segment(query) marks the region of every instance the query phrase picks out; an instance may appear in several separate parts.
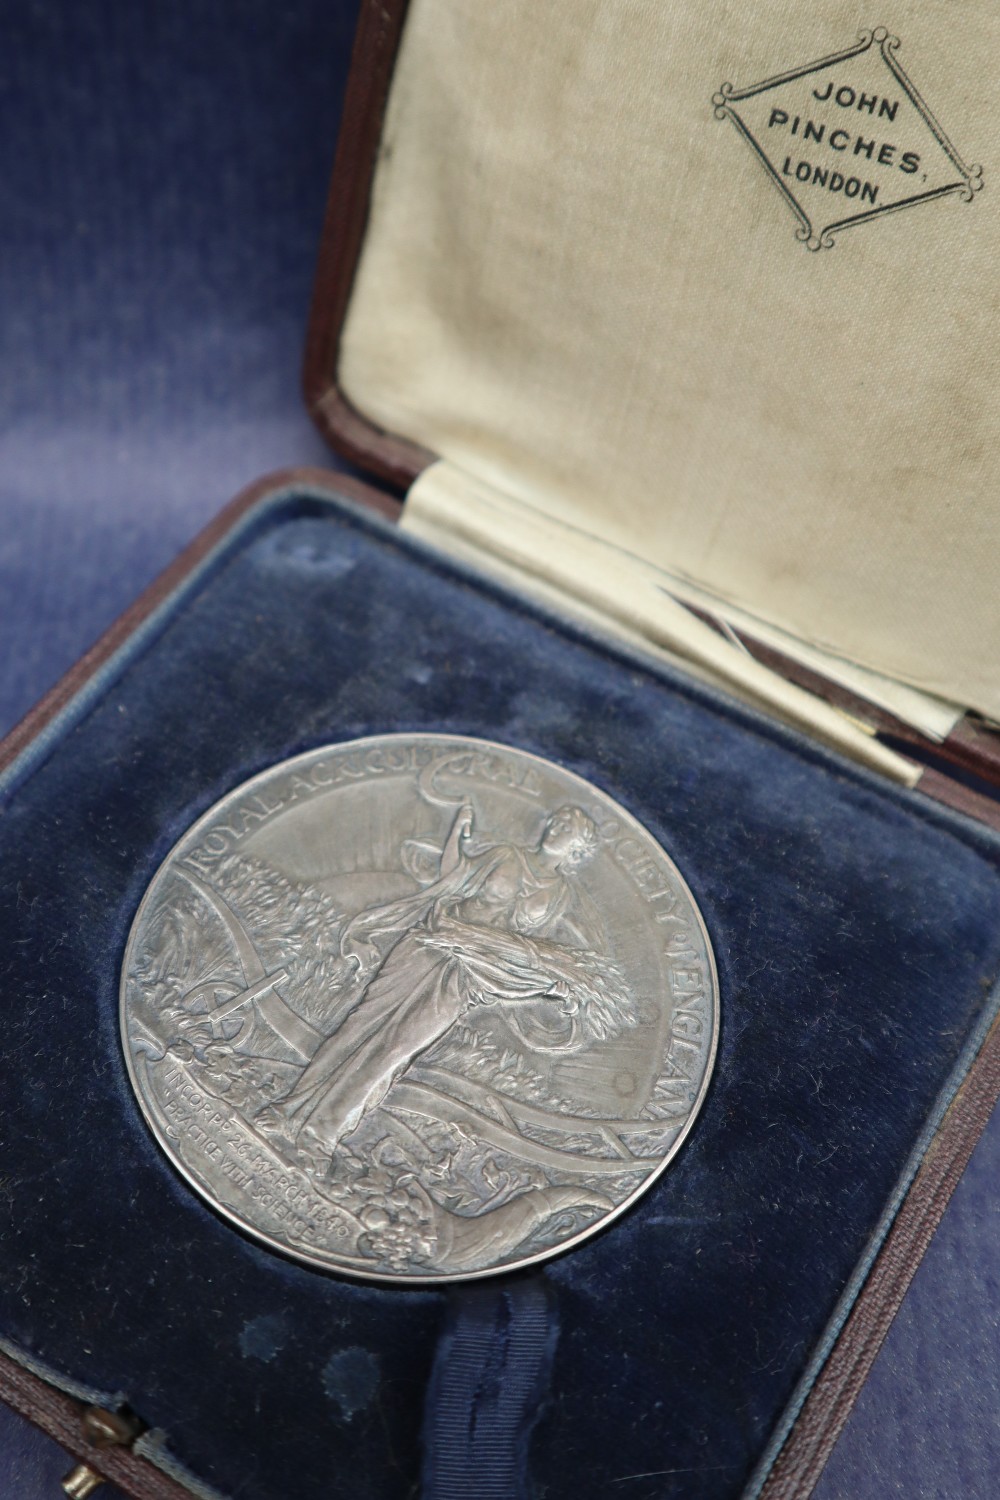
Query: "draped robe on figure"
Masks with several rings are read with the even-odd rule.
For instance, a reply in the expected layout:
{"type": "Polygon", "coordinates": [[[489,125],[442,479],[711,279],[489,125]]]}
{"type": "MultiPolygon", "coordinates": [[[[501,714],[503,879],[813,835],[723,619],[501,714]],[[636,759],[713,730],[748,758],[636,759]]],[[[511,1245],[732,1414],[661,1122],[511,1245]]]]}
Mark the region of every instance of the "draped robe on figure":
{"type": "Polygon", "coordinates": [[[520,1004],[551,996],[553,1006],[569,997],[564,974],[573,949],[553,942],[563,923],[579,945],[585,937],[577,919],[564,924],[575,894],[561,873],[540,871],[522,848],[500,844],[477,854],[461,853],[454,868],[411,896],[362,912],[347,925],[341,941],[341,952],[358,966],[350,986],[357,995],[345,1019],[319,1048],[290,1093],[274,1107],[296,1136],[306,1131],[313,1142],[331,1150],[387,1092],[394,1079],[420,1054],[441,1038],[471,1007],[483,1004],[520,1004]]]}

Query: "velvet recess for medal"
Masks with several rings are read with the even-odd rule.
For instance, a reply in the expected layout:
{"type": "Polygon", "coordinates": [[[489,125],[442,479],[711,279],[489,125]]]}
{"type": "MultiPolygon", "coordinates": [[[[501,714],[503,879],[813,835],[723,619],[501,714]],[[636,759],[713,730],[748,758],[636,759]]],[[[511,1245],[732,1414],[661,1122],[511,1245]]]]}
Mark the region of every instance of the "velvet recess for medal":
{"type": "Polygon", "coordinates": [[[940,1114],[988,1017],[1000,959],[1000,849],[993,837],[893,789],[638,657],[588,639],[321,494],[298,491],[257,507],[14,771],[0,828],[8,1031],[3,1092],[13,1200],[0,1295],[4,1335],[51,1369],[126,1396],[185,1466],[226,1495],[303,1500],[328,1493],[330,1471],[355,1474],[359,1493],[390,1498],[418,1484],[424,1421],[430,1494],[459,1493],[441,1464],[462,1430],[471,1473],[488,1448],[504,1456],[493,1469],[560,1496],[604,1496],[617,1478],[684,1468],[686,1495],[738,1496],[929,1126],[940,1114]],[[349,1284],[294,1265],[250,1242],[207,1210],[159,1153],[136,1109],[117,1037],[118,970],[129,924],[153,873],[181,832],[228,789],[271,763],[318,744],[389,730],[451,732],[500,740],[551,758],[600,786],[643,822],[682,868],[705,917],[721,970],[722,1034],[717,1073],[695,1131],[670,1171],[622,1221],[526,1282],[442,1294],[349,1284]]]}

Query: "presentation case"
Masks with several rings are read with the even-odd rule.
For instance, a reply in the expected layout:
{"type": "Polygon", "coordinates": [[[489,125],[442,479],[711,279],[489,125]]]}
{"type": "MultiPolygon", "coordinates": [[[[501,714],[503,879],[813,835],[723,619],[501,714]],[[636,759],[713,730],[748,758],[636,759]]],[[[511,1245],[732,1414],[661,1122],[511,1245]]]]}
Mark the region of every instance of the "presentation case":
{"type": "MultiPolygon", "coordinates": [[[[3,744],[4,1120],[10,1217],[0,1298],[3,1397],[130,1494],[312,1498],[339,1484],[363,1494],[591,1495],[806,1496],[812,1488],[999,1090],[1000,862],[989,683],[961,664],[953,680],[979,718],[939,709],[941,681],[902,673],[919,704],[886,686],[895,647],[875,609],[873,652],[838,674],[838,609],[830,607],[802,653],[789,633],[790,595],[767,610],[752,586],[737,600],[730,580],[663,567],[664,535],[647,502],[619,525],[645,460],[626,463],[614,507],[573,508],[574,368],[589,357],[587,425],[609,398],[630,448],[632,415],[683,428],[698,400],[731,398],[693,383],[688,404],[637,365],[633,406],[609,396],[589,290],[575,283],[559,225],[596,216],[594,264],[612,265],[644,318],[658,302],[622,249],[649,232],[645,186],[628,224],[610,203],[551,202],[532,179],[508,222],[489,167],[510,197],[506,141],[523,166],[574,109],[602,141],[654,86],[634,65],[694,42],[649,6],[569,8],[545,38],[521,3],[492,8],[422,0],[364,6],[317,282],[305,376],[309,404],[335,444],[380,485],[312,470],[270,477],[236,502],[3,744]],[[135,908],[165,853],[199,814],[253,773],[304,749],[368,734],[418,730],[477,735],[540,753],[597,783],[644,823],[677,861],[703,910],[719,963],[723,1025],[716,1074],[698,1125],[677,1162],[621,1223],[531,1275],[437,1293],[358,1285],[287,1262],[245,1238],[193,1196],[150,1137],[128,1083],[117,1030],[119,968],[135,908]],[[511,240],[539,270],[531,305],[550,307],[561,275],[566,300],[545,325],[493,291],[511,240]],[[487,396],[512,371],[555,446],[553,466],[522,454],[512,403],[487,396]],[[414,174],[406,124],[442,151],[414,174]],[[530,355],[536,331],[558,350],[554,365],[530,355]]],[[[812,251],[738,130],[709,149],[747,153],[728,213],[746,210],[763,255],[832,256],[905,225],[909,212],[812,251]]],[[[954,259],[987,221],[946,220],[951,203],[921,205],[936,252],[954,259]]],[[[563,125],[558,153],[578,190],[594,166],[563,125]]],[[[840,43],[848,6],[832,4],[808,24],[840,43]]],[[[710,88],[700,129],[732,127],[715,116],[710,88]]],[[[675,311],[690,312],[689,260],[675,311]]],[[[602,474],[581,481],[584,496],[605,494],[602,474]]],[[[633,320],[614,358],[636,346],[633,320]]]]}

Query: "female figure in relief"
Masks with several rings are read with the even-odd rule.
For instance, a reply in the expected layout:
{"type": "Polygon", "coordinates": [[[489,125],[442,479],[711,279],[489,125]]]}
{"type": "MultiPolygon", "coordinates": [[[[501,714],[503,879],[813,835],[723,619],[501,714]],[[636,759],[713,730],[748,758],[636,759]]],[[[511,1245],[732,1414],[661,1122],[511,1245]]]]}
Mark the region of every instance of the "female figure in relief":
{"type": "Polygon", "coordinates": [[[598,846],[597,828],[581,809],[567,805],[550,815],[534,848],[505,843],[472,850],[474,809],[467,804],[460,809],[442,851],[412,841],[403,855],[410,873],[424,880],[424,888],[412,895],[363,911],[346,925],[340,950],[350,966],[346,1017],[319,1048],[288,1095],[257,1116],[260,1127],[295,1139],[312,1149],[332,1150],[382,1100],[394,1080],[471,1009],[483,1005],[501,1005],[513,1030],[535,1051],[570,1051],[632,1023],[631,1005],[618,971],[602,948],[599,920],[573,879],[598,846]],[[437,865],[428,883],[426,869],[429,855],[437,865]]]}

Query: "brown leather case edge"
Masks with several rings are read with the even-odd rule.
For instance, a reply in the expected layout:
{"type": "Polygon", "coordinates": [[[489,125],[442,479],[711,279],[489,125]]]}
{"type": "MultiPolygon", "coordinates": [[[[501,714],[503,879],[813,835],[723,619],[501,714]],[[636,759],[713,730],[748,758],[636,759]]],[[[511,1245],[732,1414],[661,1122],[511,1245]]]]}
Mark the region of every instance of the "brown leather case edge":
{"type": "Polygon", "coordinates": [[[950,1106],[907,1193],[851,1313],[800,1412],[761,1491],[760,1500],[805,1500],[811,1495],[976,1144],[1000,1095],[1000,1019],[994,1022],[973,1065],[950,1106]]]}
{"type": "Polygon", "coordinates": [[[327,441],[343,456],[398,490],[405,491],[436,456],[420,446],[385,431],[356,411],[339,386],[339,344],[368,218],[372,183],[391,78],[409,0],[363,0],[350,68],[336,156],[325,215],[310,314],[303,371],[303,389],[308,410],[327,441]]]}

